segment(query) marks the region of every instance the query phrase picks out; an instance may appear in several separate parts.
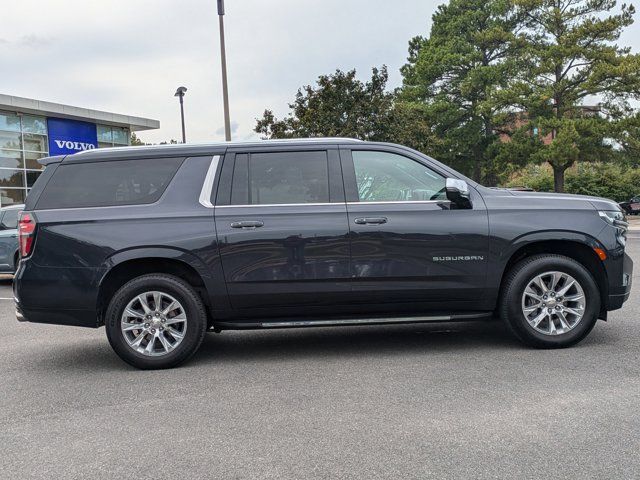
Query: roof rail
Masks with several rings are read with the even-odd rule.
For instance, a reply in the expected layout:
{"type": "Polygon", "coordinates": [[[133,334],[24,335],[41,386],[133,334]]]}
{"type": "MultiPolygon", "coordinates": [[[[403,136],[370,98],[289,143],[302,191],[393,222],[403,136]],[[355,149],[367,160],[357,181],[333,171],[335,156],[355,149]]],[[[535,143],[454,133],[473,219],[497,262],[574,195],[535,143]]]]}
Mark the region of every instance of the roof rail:
{"type": "Polygon", "coordinates": [[[358,139],[338,137],[314,137],[310,138],[298,138],[276,139],[263,139],[255,141],[208,142],[181,144],[183,143],[173,144],[149,145],[133,146],[111,147],[81,151],[73,155],[76,156],[91,154],[99,151],[105,153],[116,151],[120,152],[135,149],[143,148],[148,149],[187,148],[191,146],[196,147],[218,147],[231,146],[258,145],[264,143],[284,143],[282,144],[294,143],[358,143],[363,141],[358,139]]]}

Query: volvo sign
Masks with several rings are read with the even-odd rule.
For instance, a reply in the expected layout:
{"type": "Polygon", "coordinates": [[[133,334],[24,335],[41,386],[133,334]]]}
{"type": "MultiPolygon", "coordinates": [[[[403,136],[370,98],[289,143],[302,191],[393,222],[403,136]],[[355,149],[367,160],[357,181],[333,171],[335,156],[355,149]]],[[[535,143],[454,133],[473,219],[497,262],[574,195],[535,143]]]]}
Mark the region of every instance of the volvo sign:
{"type": "Polygon", "coordinates": [[[47,121],[49,140],[49,153],[51,156],[72,154],[88,150],[94,149],[98,147],[97,132],[96,124],[74,120],[55,118],[49,117],[47,121]]]}

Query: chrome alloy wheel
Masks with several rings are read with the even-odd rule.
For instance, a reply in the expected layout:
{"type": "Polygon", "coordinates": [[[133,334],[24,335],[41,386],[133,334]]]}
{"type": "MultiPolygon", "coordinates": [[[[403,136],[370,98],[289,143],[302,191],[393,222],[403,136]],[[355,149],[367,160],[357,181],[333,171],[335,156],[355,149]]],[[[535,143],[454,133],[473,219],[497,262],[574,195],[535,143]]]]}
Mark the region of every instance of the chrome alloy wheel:
{"type": "Polygon", "coordinates": [[[183,341],[187,328],[187,320],[186,313],[182,305],[173,297],[165,293],[157,291],[148,291],[137,296],[127,304],[121,317],[121,330],[124,337],[129,346],[138,353],[149,356],[162,356],[174,350],[183,341]]]}
{"type": "Polygon", "coordinates": [[[540,333],[547,335],[561,335],[575,328],[583,318],[586,306],[584,290],[577,280],[567,273],[555,271],[550,271],[538,275],[531,280],[525,289],[522,298],[522,312],[530,326],[540,333]]]}

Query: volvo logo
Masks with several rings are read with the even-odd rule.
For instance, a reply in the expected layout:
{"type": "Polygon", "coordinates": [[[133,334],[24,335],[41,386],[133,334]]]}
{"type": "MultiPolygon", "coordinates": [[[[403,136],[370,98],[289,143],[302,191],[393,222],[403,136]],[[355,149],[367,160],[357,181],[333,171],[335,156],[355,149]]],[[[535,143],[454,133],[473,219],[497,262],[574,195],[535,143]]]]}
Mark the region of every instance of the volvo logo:
{"type": "Polygon", "coordinates": [[[60,140],[54,140],[59,149],[65,148],[69,150],[83,151],[88,150],[94,149],[97,147],[93,144],[89,143],[79,142],[60,140]]]}

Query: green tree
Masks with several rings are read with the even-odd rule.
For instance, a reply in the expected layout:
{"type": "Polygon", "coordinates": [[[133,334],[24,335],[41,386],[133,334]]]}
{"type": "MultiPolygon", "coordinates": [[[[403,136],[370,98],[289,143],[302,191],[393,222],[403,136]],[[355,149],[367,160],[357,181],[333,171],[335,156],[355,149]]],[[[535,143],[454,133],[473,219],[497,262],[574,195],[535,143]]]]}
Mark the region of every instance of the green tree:
{"type": "MultiPolygon", "coordinates": [[[[616,0],[514,0],[516,14],[523,19],[524,30],[519,34],[525,48],[518,50],[521,70],[516,81],[499,95],[520,112],[526,124],[520,128],[536,138],[529,158],[536,163],[548,162],[553,169],[555,191],[564,191],[565,171],[578,161],[605,161],[611,158],[614,137],[622,132],[617,124],[632,112],[629,101],[638,95],[640,83],[640,59],[627,48],[619,47],[616,43],[623,29],[633,22],[634,7],[624,5],[615,13],[609,13],[616,8],[616,0]],[[595,99],[601,99],[596,109],[586,106],[595,99]]],[[[507,148],[522,149],[521,143],[514,137],[507,148]]],[[[520,140],[530,142],[521,134],[520,140]]]]}
{"type": "MultiPolygon", "coordinates": [[[[565,190],[569,193],[605,197],[619,202],[624,201],[640,193],[640,168],[633,168],[619,162],[600,163],[596,162],[583,162],[567,170],[565,190]]],[[[537,191],[553,191],[554,185],[553,170],[549,164],[529,164],[511,177],[507,183],[510,187],[521,186],[530,187],[537,191]]]]}
{"type": "Polygon", "coordinates": [[[266,138],[335,137],[347,137],[375,141],[385,141],[401,143],[426,152],[432,149],[435,140],[421,107],[397,102],[393,93],[387,91],[388,73],[384,65],[381,69],[373,68],[371,79],[365,83],[356,78],[356,69],[345,72],[338,70],[333,74],[319,76],[315,86],[308,85],[298,90],[293,103],[289,104],[290,112],[287,116],[281,119],[276,118],[271,110],[265,110],[262,118],[258,119],[254,130],[266,138]]]}
{"type": "Polygon", "coordinates": [[[135,132],[131,132],[130,143],[131,146],[139,146],[146,145],[136,134],[135,132]]]}
{"type": "MultiPolygon", "coordinates": [[[[153,143],[146,143],[141,140],[134,132],[131,133],[130,145],[133,146],[154,145],[153,143]]],[[[168,141],[163,141],[158,144],[160,145],[171,145],[180,143],[174,139],[172,139],[167,142],[168,141]]]]}
{"type": "Polygon", "coordinates": [[[410,41],[408,63],[401,69],[404,80],[400,94],[402,99],[422,106],[437,136],[443,140],[438,155],[439,159],[472,176],[475,180],[494,185],[497,181],[494,160],[500,140],[499,133],[504,120],[504,106],[496,101],[496,91],[507,86],[516,69],[514,51],[520,47],[515,33],[521,23],[508,0],[452,0],[447,4],[439,6],[433,17],[433,23],[429,38],[415,37],[410,41]]]}
{"type": "Polygon", "coordinates": [[[616,162],[626,165],[627,167],[640,168],[640,113],[637,112],[626,115],[620,120],[615,123],[613,138],[616,140],[616,148],[614,154],[616,162]]]}

